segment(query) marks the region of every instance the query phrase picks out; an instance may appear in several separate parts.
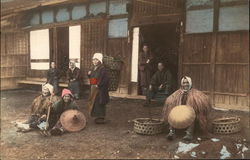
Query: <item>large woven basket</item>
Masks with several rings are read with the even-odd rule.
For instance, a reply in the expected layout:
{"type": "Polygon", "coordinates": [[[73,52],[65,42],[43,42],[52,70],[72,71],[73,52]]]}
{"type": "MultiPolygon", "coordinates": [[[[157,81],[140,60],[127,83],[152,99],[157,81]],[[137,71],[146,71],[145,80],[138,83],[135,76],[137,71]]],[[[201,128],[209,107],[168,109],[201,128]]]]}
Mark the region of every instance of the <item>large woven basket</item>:
{"type": "Polygon", "coordinates": [[[134,120],[134,131],[139,134],[148,135],[153,135],[161,133],[163,131],[164,123],[158,119],[142,118],[138,118],[134,120]]]}
{"type": "Polygon", "coordinates": [[[123,63],[121,60],[115,60],[114,57],[108,56],[105,55],[103,58],[104,65],[106,66],[109,71],[109,76],[110,80],[108,90],[111,91],[116,91],[118,88],[120,79],[121,71],[123,63]]]}
{"type": "Polygon", "coordinates": [[[216,119],[212,122],[213,126],[213,132],[219,134],[230,134],[239,132],[241,129],[240,122],[240,118],[238,117],[228,117],[226,118],[220,118],[216,119]]]}

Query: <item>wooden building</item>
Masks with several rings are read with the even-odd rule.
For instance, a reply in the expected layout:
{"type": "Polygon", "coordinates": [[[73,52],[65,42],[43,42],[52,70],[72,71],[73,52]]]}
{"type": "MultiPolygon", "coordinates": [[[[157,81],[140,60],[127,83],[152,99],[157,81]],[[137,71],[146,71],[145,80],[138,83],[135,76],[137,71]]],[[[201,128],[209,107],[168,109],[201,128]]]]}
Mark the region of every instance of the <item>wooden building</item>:
{"type": "MultiPolygon", "coordinates": [[[[58,67],[63,70],[67,68],[68,60],[75,60],[80,68],[82,73],[84,84],[88,83],[86,73],[90,67],[92,55],[97,51],[120,59],[124,62],[117,94],[138,95],[138,56],[143,43],[148,43],[157,56],[166,57],[177,83],[184,74],[190,76],[193,80],[193,86],[203,91],[209,95],[214,106],[223,108],[249,111],[250,104],[249,83],[249,0],[243,0],[52,0],[3,0],[1,14],[1,89],[10,89],[18,87],[19,83],[41,84],[44,80],[46,71],[49,67],[49,62],[55,61],[58,67]]],[[[60,85],[64,86],[65,78],[60,85]]]]}

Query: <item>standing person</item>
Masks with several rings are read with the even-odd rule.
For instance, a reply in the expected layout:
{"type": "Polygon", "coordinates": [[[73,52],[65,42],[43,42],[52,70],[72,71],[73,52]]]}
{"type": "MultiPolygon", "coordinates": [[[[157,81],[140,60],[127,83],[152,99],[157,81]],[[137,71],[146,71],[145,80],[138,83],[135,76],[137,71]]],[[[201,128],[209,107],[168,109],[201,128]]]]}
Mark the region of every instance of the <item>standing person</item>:
{"type": "Polygon", "coordinates": [[[148,106],[150,104],[152,97],[153,99],[155,95],[160,92],[165,94],[167,95],[171,94],[172,86],[172,75],[168,69],[165,66],[162,62],[159,62],[158,65],[158,70],[153,76],[150,83],[148,93],[146,97],[146,104],[145,102],[144,106],[148,106]]]}
{"type": "Polygon", "coordinates": [[[142,49],[144,50],[141,53],[140,51],[139,60],[139,82],[140,88],[144,96],[145,95],[146,95],[148,87],[150,83],[151,78],[153,74],[153,58],[154,58],[152,53],[149,50],[149,49],[148,45],[144,44],[142,49]]]}
{"type": "MultiPolygon", "coordinates": [[[[193,139],[193,136],[196,123],[194,122],[198,122],[200,128],[206,133],[207,131],[207,120],[208,114],[211,108],[211,103],[210,105],[209,99],[204,93],[196,89],[192,88],[192,81],[190,77],[184,76],[181,80],[181,88],[176,91],[166,99],[165,104],[163,110],[163,118],[165,122],[168,122],[168,117],[171,110],[177,106],[182,105],[187,105],[191,107],[192,107],[195,112],[196,116],[196,121],[193,122],[186,130],[186,134],[183,138],[184,140],[189,141],[193,139]]],[[[167,136],[167,139],[171,140],[175,138],[175,129],[174,127],[170,125],[169,128],[169,132],[167,136]]]]}
{"type": "Polygon", "coordinates": [[[69,68],[67,72],[67,78],[69,81],[69,82],[68,86],[75,98],[75,99],[79,99],[80,87],[80,70],[77,66],[76,68],[75,62],[71,61],[70,60],[69,67],[69,68]]]}
{"type": "Polygon", "coordinates": [[[101,124],[105,123],[106,107],[106,105],[109,101],[109,95],[108,90],[109,80],[107,71],[103,64],[103,55],[100,53],[95,53],[92,59],[92,61],[93,65],[94,65],[92,70],[88,72],[88,76],[90,80],[91,90],[88,102],[89,112],[91,116],[91,117],[95,117],[95,123],[100,124],[101,124]]]}
{"type": "Polygon", "coordinates": [[[51,68],[48,70],[47,75],[47,83],[51,84],[54,88],[55,95],[56,94],[58,94],[58,87],[59,89],[58,85],[60,77],[60,74],[57,68],[56,69],[56,65],[55,62],[51,62],[51,68]]]}

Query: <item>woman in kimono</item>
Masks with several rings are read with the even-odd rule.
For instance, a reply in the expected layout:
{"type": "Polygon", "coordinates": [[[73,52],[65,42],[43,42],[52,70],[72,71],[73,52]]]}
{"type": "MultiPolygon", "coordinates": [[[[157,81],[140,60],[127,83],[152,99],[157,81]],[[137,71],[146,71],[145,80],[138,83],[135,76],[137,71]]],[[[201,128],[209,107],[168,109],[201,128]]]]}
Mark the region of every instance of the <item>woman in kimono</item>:
{"type": "Polygon", "coordinates": [[[74,100],[73,95],[71,91],[67,89],[63,89],[61,97],[62,97],[60,100],[53,104],[51,110],[51,114],[49,118],[49,124],[52,129],[47,132],[43,132],[43,133],[45,136],[54,135],[54,136],[63,134],[66,130],[63,127],[61,123],[60,118],[61,115],[64,111],[72,109],[79,110],[79,108],[75,101],[74,100]]]}
{"type": "Polygon", "coordinates": [[[88,76],[90,80],[90,88],[91,90],[88,102],[89,112],[90,116],[95,118],[95,123],[97,124],[101,124],[105,123],[106,107],[106,105],[109,101],[109,95],[108,91],[109,79],[108,75],[107,70],[103,64],[103,55],[100,53],[95,53],[92,59],[93,65],[93,66],[92,70],[88,72],[88,76]]]}

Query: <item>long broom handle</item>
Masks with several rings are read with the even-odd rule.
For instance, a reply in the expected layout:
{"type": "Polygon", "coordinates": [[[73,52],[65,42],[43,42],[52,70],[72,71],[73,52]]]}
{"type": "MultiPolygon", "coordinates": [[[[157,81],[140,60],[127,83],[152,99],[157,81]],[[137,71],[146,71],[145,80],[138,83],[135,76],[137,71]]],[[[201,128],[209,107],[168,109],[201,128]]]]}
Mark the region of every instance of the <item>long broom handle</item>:
{"type": "MultiPolygon", "coordinates": [[[[48,109],[46,120],[46,124],[48,124],[48,122],[50,114],[51,107],[51,103],[50,103],[48,109]]],[[[52,101],[52,94],[50,97],[50,102],[52,101]]]]}

